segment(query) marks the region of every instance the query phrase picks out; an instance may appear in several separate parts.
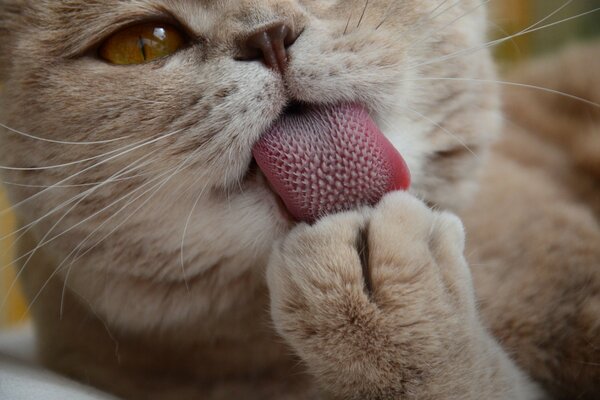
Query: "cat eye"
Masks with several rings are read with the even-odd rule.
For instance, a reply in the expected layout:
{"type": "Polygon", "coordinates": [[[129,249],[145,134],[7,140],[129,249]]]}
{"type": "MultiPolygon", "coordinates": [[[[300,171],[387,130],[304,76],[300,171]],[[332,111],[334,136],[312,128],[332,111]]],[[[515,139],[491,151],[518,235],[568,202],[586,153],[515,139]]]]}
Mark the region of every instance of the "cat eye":
{"type": "Polygon", "coordinates": [[[184,35],[177,29],[167,24],[157,23],[145,23],[128,27],[121,30],[109,37],[101,46],[99,50],[100,57],[113,64],[122,65],[129,65],[142,64],[171,55],[183,47],[185,43],[184,35]]]}

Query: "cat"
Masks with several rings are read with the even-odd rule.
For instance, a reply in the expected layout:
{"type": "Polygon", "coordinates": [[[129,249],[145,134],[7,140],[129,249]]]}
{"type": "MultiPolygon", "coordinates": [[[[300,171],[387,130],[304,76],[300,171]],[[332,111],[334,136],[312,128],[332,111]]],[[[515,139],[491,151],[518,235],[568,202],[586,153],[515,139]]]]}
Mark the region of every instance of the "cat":
{"type": "MultiPolygon", "coordinates": [[[[600,52],[594,48],[578,79],[588,103],[519,87],[502,93],[486,40],[486,9],[481,1],[215,0],[4,0],[0,2],[1,147],[3,181],[19,219],[19,277],[31,305],[41,361],[51,369],[124,398],[154,399],[498,399],[597,398],[600,392],[600,241],[596,157],[585,144],[597,137],[598,98],[589,85],[600,52]],[[313,225],[291,221],[252,160],[252,146],[290,105],[318,107],[344,103],[362,104],[406,161],[413,179],[410,191],[389,193],[377,205],[324,217],[313,225]],[[158,29],[180,44],[148,63],[146,51],[133,57],[110,47],[131,29],[158,29]],[[553,134],[527,113],[539,103],[541,120],[572,110],[563,130],[553,134]],[[248,45],[255,36],[267,35],[277,46],[248,45]],[[502,94],[508,109],[515,108],[506,118],[502,111],[502,94]]],[[[559,63],[549,62],[544,86],[566,79],[559,63]]]]}

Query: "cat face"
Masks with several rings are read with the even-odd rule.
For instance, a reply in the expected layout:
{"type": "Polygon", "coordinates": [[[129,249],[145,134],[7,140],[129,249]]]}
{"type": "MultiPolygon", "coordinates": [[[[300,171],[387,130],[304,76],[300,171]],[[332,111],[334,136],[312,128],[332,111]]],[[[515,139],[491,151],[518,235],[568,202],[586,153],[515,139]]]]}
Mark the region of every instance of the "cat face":
{"type": "Polygon", "coordinates": [[[0,153],[2,164],[23,169],[3,170],[7,188],[23,222],[55,262],[68,287],[82,295],[110,320],[130,326],[171,323],[205,313],[226,310],[240,303],[261,286],[263,268],[273,243],[292,227],[265,181],[252,167],[252,146],[292,101],[312,104],[361,103],[408,163],[413,179],[412,193],[442,208],[457,208],[471,196],[475,172],[498,125],[496,89],[485,81],[495,76],[488,53],[484,48],[485,12],[479,1],[397,0],[164,0],[24,1],[8,0],[0,5],[0,26],[5,38],[0,55],[4,85],[1,93],[0,122],[12,128],[2,131],[0,153]],[[166,22],[185,35],[185,45],[172,55],[139,65],[115,65],[98,58],[98,47],[111,35],[130,25],[155,21],[166,22]],[[288,49],[290,60],[284,74],[271,70],[258,60],[240,58],[240,43],[258,28],[284,22],[298,38],[288,49]],[[189,289],[197,296],[192,306],[182,299],[189,295],[189,289]],[[121,308],[123,297],[141,306],[121,308]],[[165,316],[156,319],[157,306],[165,316]]]}

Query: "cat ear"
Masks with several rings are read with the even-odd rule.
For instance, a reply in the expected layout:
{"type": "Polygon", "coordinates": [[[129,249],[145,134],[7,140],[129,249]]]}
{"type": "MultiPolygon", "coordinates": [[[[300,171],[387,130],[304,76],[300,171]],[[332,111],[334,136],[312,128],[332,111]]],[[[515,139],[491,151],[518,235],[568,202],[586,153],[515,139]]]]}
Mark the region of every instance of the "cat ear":
{"type": "Polygon", "coordinates": [[[15,41],[14,34],[18,26],[23,8],[24,0],[0,0],[0,83],[4,79],[10,68],[12,47],[15,41]]]}

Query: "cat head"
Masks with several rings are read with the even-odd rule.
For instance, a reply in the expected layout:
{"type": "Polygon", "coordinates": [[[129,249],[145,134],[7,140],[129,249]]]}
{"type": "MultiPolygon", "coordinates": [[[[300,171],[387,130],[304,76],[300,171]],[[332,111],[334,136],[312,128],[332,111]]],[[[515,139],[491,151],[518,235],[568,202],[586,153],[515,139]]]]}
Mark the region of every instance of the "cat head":
{"type": "Polygon", "coordinates": [[[495,86],[486,82],[495,76],[485,45],[485,10],[479,1],[446,2],[439,0],[237,0],[215,1],[179,0],[30,0],[10,0],[0,3],[0,61],[3,86],[0,98],[1,156],[5,185],[25,228],[30,231],[56,265],[58,276],[68,277],[65,285],[83,296],[109,319],[130,326],[173,322],[240,304],[262,283],[262,270],[274,242],[291,228],[290,221],[282,215],[276,198],[252,166],[252,147],[290,103],[320,105],[351,102],[363,105],[407,162],[413,178],[412,192],[434,206],[453,210],[468,202],[476,185],[477,170],[499,125],[498,98],[495,86]],[[141,25],[173,29],[180,44],[171,55],[132,65],[115,65],[100,56],[109,37],[141,25]],[[285,25],[293,38],[288,44],[288,63],[284,72],[268,67],[244,48],[247,38],[264,27],[285,25]],[[121,307],[122,298],[157,306],[133,309],[121,307]],[[177,293],[189,290],[196,292],[196,302],[178,301],[177,293]],[[167,310],[157,319],[156,307],[167,310]]]}

